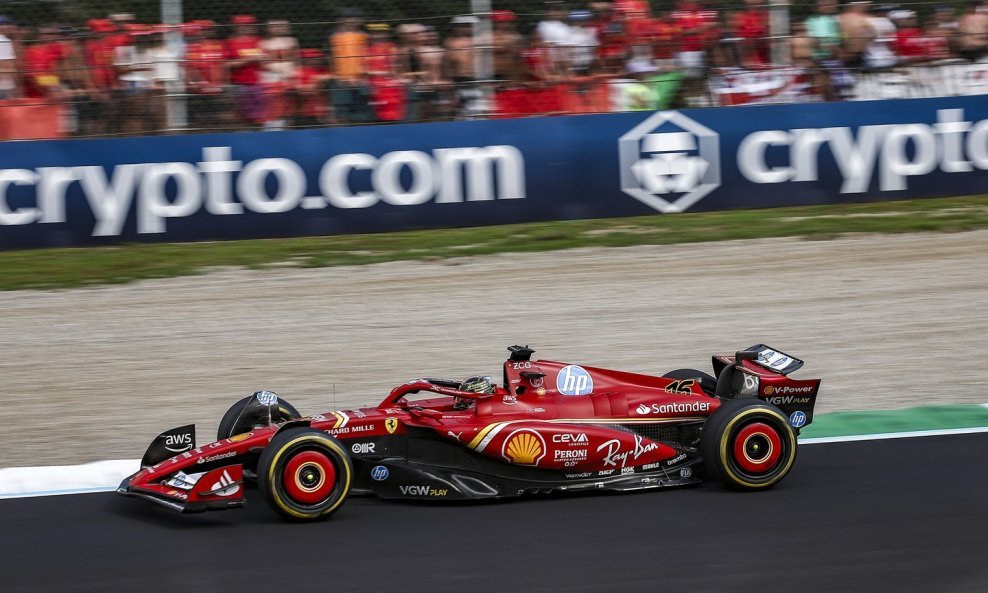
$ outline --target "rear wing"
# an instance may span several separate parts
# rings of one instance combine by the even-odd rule
[[[799,369],[804,365],[804,361],[763,344],[757,344],[738,352],[748,354],[744,358],[752,363],[769,371],[783,375],[787,375]],[[719,354],[712,357],[712,362],[715,376],[718,377],[723,369],[738,362],[738,354]]]
[[[785,375],[787,375],[797,370],[803,366],[804,362],[801,360],[763,344],[757,344],[746,349],[746,351],[750,351],[757,352],[757,358],[751,361],[769,370]]]

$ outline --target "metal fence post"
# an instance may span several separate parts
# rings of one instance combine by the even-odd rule
[[[179,131],[187,128],[188,122],[183,68],[177,68],[178,78],[166,81],[166,126],[168,131]],[[161,22],[172,27],[166,34],[166,40],[170,53],[180,64],[184,58],[185,49],[181,25],[183,21],[183,0],[161,0]]]
[[[493,59],[492,55],[493,45],[491,18],[492,5],[491,0],[471,0],[471,11],[478,20],[474,28],[474,69],[478,93],[480,98],[482,115],[487,115],[491,112],[493,72]]]
[[[770,0],[769,4],[770,12],[770,34],[772,38],[772,59],[774,64],[779,65],[789,64],[790,60],[789,44],[790,30],[790,4],[788,0]]]

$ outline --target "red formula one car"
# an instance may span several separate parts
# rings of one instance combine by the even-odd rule
[[[513,345],[503,368],[503,384],[495,386],[489,377],[474,377],[464,382],[438,379],[415,379],[395,388],[379,406],[301,417],[292,405],[265,390],[237,402],[221,420],[216,441],[196,448],[194,426],[178,427],[156,437],[143,457],[141,470],[121,482],[118,493],[141,497],[184,512],[233,508],[244,505],[244,480],[256,478],[260,492],[271,507],[289,519],[322,520],[339,509],[350,493],[371,493],[387,499],[454,500],[516,497],[529,493],[598,490],[624,491],[695,484],[704,476],[717,478],[737,489],[762,489],[776,484],[790,471],[796,456],[797,432],[811,422],[820,381],[789,378],[804,362],[761,344],[733,354],[713,356],[714,376],[694,369],[679,369],[660,377],[531,358],[533,349]],[[412,400],[412,395],[425,393],[430,397]]]

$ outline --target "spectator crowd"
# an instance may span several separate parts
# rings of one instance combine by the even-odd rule
[[[178,127],[192,129],[258,129],[557,113],[582,113],[629,109],[651,109],[709,101],[712,78],[739,71],[756,72],[786,67],[804,73],[807,100],[841,100],[859,74],[952,59],[976,62],[988,55],[988,1],[974,1],[959,10],[949,5],[919,4],[922,15],[909,8],[859,1],[817,0],[808,19],[795,19],[784,42],[774,44],[766,0],[745,0],[736,10],[716,10],[701,0],[675,0],[655,8],[642,0],[618,0],[577,6],[547,1],[537,17],[500,9],[492,11],[490,37],[477,35],[478,18],[465,14],[431,25],[429,19],[398,24],[366,21],[358,9],[343,9],[315,47],[302,47],[287,20],[260,21],[249,14],[232,16],[227,23],[198,20],[172,26],[138,23],[130,13],[89,20],[82,29],[55,23],[32,28],[0,16],[0,106],[61,105],[60,125],[79,136],[156,133]]]

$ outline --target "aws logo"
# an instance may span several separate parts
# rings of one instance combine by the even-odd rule
[[[513,432],[504,442],[502,449],[502,456],[510,462],[520,465],[536,465],[546,455],[546,444],[542,436],[530,429],[520,429]]]
[[[189,433],[185,433],[169,434],[165,436],[165,447],[169,452],[179,453],[193,449],[193,436],[190,431]]]

